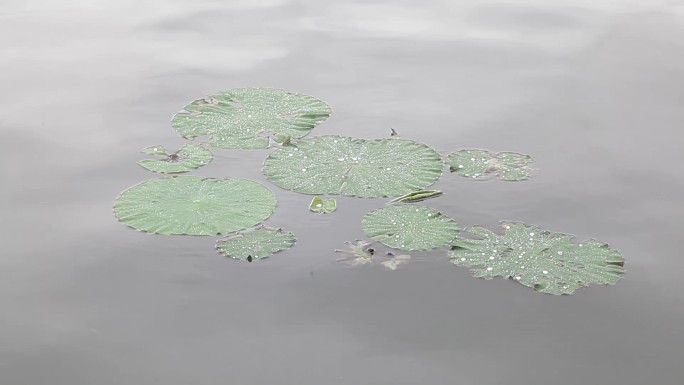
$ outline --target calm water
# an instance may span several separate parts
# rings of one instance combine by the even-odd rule
[[[305,1],[147,1],[3,0],[0,4],[0,172],[0,383],[9,385],[152,384],[562,384],[678,384],[684,382],[684,257],[682,253],[684,104],[684,4],[680,1],[474,1]],[[133,231],[112,218],[111,203],[121,191],[154,175],[136,165],[140,148],[157,143],[175,148],[184,142],[170,129],[169,118],[190,100],[218,90],[255,86],[275,87],[315,95],[331,104],[335,114],[314,132],[372,138],[389,136],[390,127],[445,154],[464,146],[532,153],[541,172],[525,183],[475,182],[447,174],[434,186],[447,194],[428,203],[466,225],[496,226],[500,220],[516,220],[609,243],[626,257],[627,276],[614,287],[589,287],[565,298],[540,294],[506,280],[477,280],[436,252],[393,273],[377,267],[348,269],[334,261],[344,241],[362,238],[361,216],[385,201],[339,198],[337,213],[322,217],[307,213],[308,197],[275,188],[280,206],[266,224],[285,227],[298,235],[298,246],[267,261],[249,264],[223,259],[212,249],[215,238],[156,236]],[[268,151],[215,151],[215,161],[194,174],[245,177],[265,182],[259,168]]]

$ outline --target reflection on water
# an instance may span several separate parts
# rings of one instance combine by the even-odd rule
[[[0,382],[11,384],[263,383],[438,384],[457,382],[476,384],[525,384],[544,377],[554,384],[610,384],[677,383],[684,375],[681,368],[683,311],[679,219],[684,215],[681,141],[684,60],[684,5],[677,0],[635,1],[542,0],[421,2],[346,1],[324,6],[316,1],[44,1],[4,1],[0,5],[0,131],[0,178],[0,306]],[[446,194],[427,203],[465,226],[482,225],[495,229],[499,220],[514,220],[608,242],[626,257],[626,277],[614,287],[590,287],[565,298],[537,294],[504,280],[479,281],[435,251],[391,273],[375,266],[347,268],[334,261],[345,242],[364,237],[359,222],[365,213],[384,205],[384,201],[339,197],[337,212],[323,216],[307,212],[311,198],[275,188],[280,204],[267,224],[294,232],[298,245],[272,259],[249,264],[227,260],[213,251],[214,238],[155,236],[132,231],[114,220],[110,206],[119,192],[154,175],[136,165],[140,149],[152,143],[178,149],[185,142],[171,131],[169,117],[193,98],[219,90],[248,86],[278,87],[319,97],[331,105],[335,113],[314,133],[387,138],[391,127],[446,154],[465,146],[532,154],[540,170],[534,178],[521,183],[475,182],[445,175],[434,187]],[[259,170],[268,151],[215,151],[215,161],[193,174],[250,178],[268,184]]]

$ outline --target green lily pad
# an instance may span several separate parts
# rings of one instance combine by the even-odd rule
[[[190,139],[200,136],[210,135],[208,143],[214,147],[234,149],[253,149],[268,148],[270,136],[281,138],[300,138],[306,135],[318,124],[328,118],[332,111],[326,103],[313,97],[277,89],[259,88],[242,88],[218,93],[205,98],[195,100],[174,116],[171,123],[174,130],[184,137]]]
[[[152,233],[165,234],[214,235],[229,233],[251,227],[268,218],[276,207],[276,196],[263,185],[250,180],[235,178],[226,178],[220,179],[195,176],[175,176],[150,180],[132,187],[122,193],[116,200],[114,206],[114,213],[121,222],[136,229]]]
[[[447,245],[454,239],[458,230],[457,224],[450,218],[431,208],[417,205],[399,204],[378,209],[366,215],[362,222],[363,231],[370,237],[390,247],[405,250],[421,250],[437,248]]]
[[[592,284],[614,284],[622,277],[624,260],[619,252],[609,248],[606,244],[591,239],[578,244],[573,242],[574,236],[548,232],[537,227],[515,222],[503,222],[504,234],[500,235],[482,227],[473,227],[467,230],[480,239],[457,238],[453,243],[449,256],[452,262],[457,265],[474,267],[471,271],[474,276],[489,279],[499,276],[512,279],[526,286],[531,287],[538,291],[556,295],[573,293],[576,289]]]
[[[387,139],[369,140],[335,136],[320,136],[299,140],[296,144],[283,147],[273,152],[266,160],[264,166],[264,173],[271,182],[283,188],[306,194],[336,194],[363,197],[394,197],[427,187],[440,177],[442,170],[442,160],[437,152],[426,145],[403,139]]]
[[[175,153],[171,154],[167,154],[163,146],[151,146],[142,150],[142,152],[151,155],[161,155],[165,159],[146,159],[138,162],[139,165],[151,171],[161,173],[181,173],[196,169],[208,163],[213,159],[213,155],[209,150],[198,144],[187,144],[180,149]]]
[[[318,213],[330,213],[336,210],[336,199],[323,199],[317,196],[312,199],[310,206],[310,211]]]
[[[219,240],[216,245],[217,251],[221,254],[234,259],[250,261],[260,259],[267,258],[280,251],[284,250],[293,246],[295,242],[293,234],[279,229],[264,227],[258,227],[230,234],[224,239]]]
[[[532,156],[511,152],[501,152],[496,155],[486,150],[473,149],[471,150],[459,150],[449,155],[447,159],[450,167],[450,171],[469,178],[478,179],[488,179],[497,173],[502,180],[514,181],[528,179],[532,170],[529,166],[533,161]]]

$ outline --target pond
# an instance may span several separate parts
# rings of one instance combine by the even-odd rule
[[[680,223],[684,213],[683,141],[684,109],[684,6],[675,1],[588,0],[436,1],[344,1],[326,4],[309,0],[211,1],[30,1],[8,0],[0,4],[1,169],[0,210],[0,382],[4,384],[421,384],[676,384],[684,378],[684,289]],[[270,258],[249,262],[229,259],[215,252],[217,237],[148,234],[120,224],[113,214],[114,199],[131,186],[161,176],[135,164],[146,157],[140,150],[157,144],[175,150],[189,143],[172,129],[171,117],[195,98],[242,87],[269,87],[315,96],[333,108],[331,117],[314,128],[309,137],[331,135],[368,139],[390,139],[392,132],[430,147],[443,156],[464,148],[519,152],[534,157],[532,177],[525,181],[473,180],[447,172],[428,188],[444,192],[422,203],[451,217],[460,227],[481,226],[498,231],[501,221],[521,222],[552,231],[607,243],[625,258],[625,276],[613,286],[593,285],[562,296],[542,294],[508,279],[474,279],[468,269],[450,263],[446,248],[409,252],[411,259],[394,270],[378,264],[351,266],[338,251],[368,240],[361,220],[390,200],[336,196],[336,211],[322,215],[309,210],[312,197],[275,186],[262,172],[264,160],[277,148],[244,150],[211,148],[213,160],[188,175],[252,179],[276,193],[277,207],[263,225],[294,233],[296,244]],[[376,255],[391,250],[374,244]]]

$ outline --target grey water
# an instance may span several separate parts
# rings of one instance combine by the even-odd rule
[[[123,0],[1,0],[0,17],[0,385],[205,384],[592,384],[611,385],[680,384],[684,382],[684,257],[682,249],[684,206],[684,2],[673,0],[345,1],[279,0],[241,1]],[[260,169],[269,150],[243,151],[216,150],[214,162],[192,174],[243,177],[261,181],[278,194],[278,209],[265,224],[294,232],[297,246],[272,258],[249,264],[223,258],[214,251],[215,237],[158,236],[135,231],[117,222],[110,207],[120,191],[157,176],[136,165],[143,147],[159,144],[175,149],[185,142],[170,129],[169,118],[191,100],[219,90],[256,86],[280,88],[312,95],[329,102],[335,113],[310,135],[336,134],[366,138],[389,138],[390,128],[446,154],[463,147],[529,153],[536,159],[534,177],[526,182],[472,181],[447,173],[433,186],[446,194],[424,203],[454,218],[462,226],[483,225],[495,229],[501,220],[522,221],[548,230],[604,241],[624,254],[626,274],[617,285],[584,287],[571,296],[544,295],[505,279],[487,281],[471,277],[467,269],[450,265],[445,250],[425,254],[395,272],[377,266],[348,268],[335,261],[345,241],[363,238],[360,221],[365,212],[384,205],[384,200],[339,198],[337,213],[317,216],[307,211],[310,198],[268,184]]]

